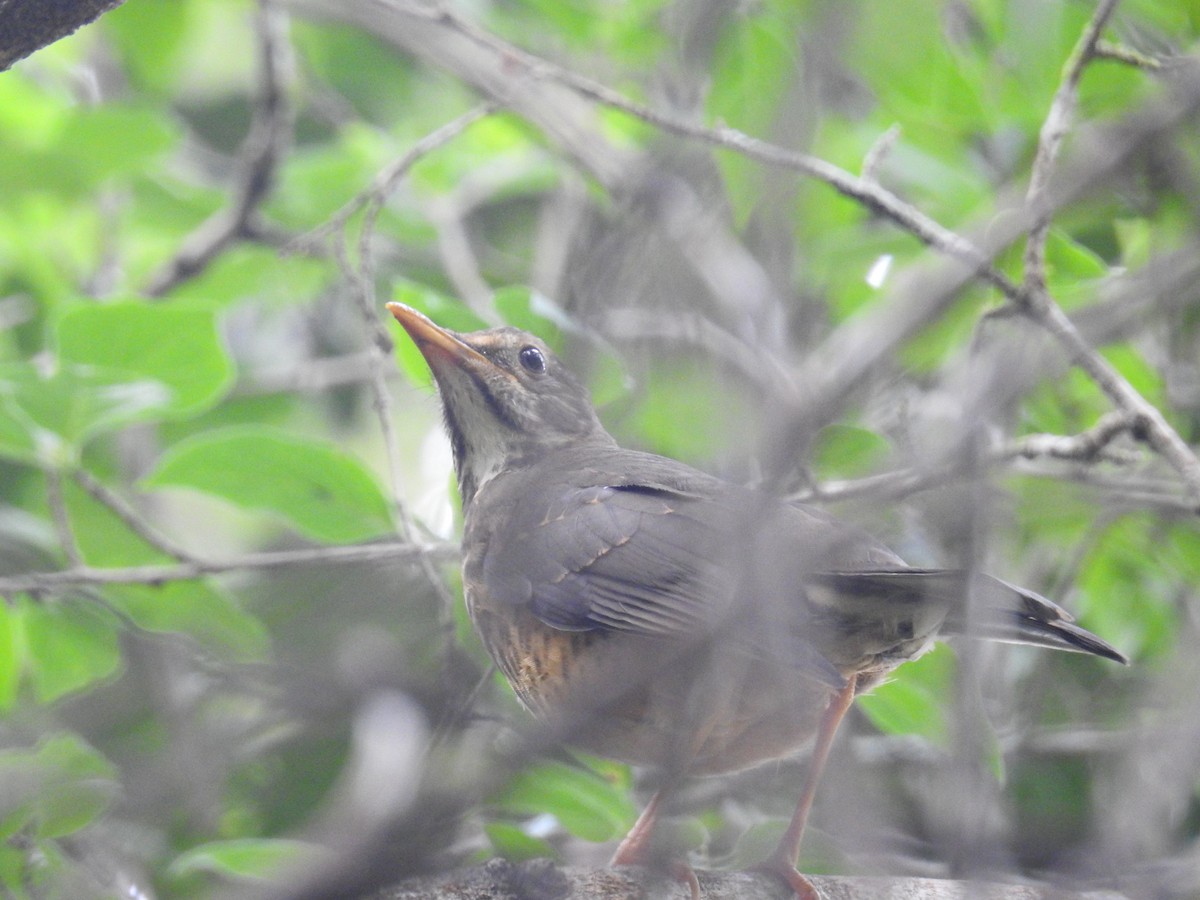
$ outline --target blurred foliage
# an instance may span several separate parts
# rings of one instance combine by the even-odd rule
[[[420,140],[481,101],[462,80],[388,44],[386,33],[297,16],[283,29],[293,70],[279,89],[291,115],[261,207],[207,262],[152,300],[148,289],[208,220],[231,206],[261,96],[257,7],[248,0],[137,0],[0,75],[0,580],[89,566],[75,581],[9,591],[0,609],[0,884],[10,897],[211,896],[325,860],[388,815],[420,821],[428,795],[468,797],[443,856],[408,862],[397,874],[492,854],[573,857],[583,843],[616,840],[647,795],[627,767],[599,760],[532,759],[505,776],[502,725],[525,720],[445,592],[459,593],[454,567],[404,558],[354,563],[318,553],[388,538],[453,541],[452,477],[424,362],[406,339],[385,350],[383,299],[398,299],[459,330],[506,323],[537,331],[591,380],[605,420],[622,440],[748,480],[761,476],[758,440],[783,406],[771,380],[840,324],[889,303],[896,280],[932,255],[918,240],[825,186],[732,152],[668,136],[623,111],[589,109],[602,151],[637,155],[642,172],[614,189],[518,111],[493,112],[419,158],[374,213],[346,206]],[[1047,652],[989,648],[965,668],[944,648],[905,668],[858,705],[819,801],[805,863],[815,868],[952,869],[955,805],[937,785],[946,770],[973,766],[1003,800],[995,840],[1024,872],[1159,873],[1172,885],[1198,852],[1200,777],[1194,752],[1167,758],[1153,735],[1183,729],[1194,747],[1200,538],[1194,517],[1145,497],[1176,481],[1132,440],[1133,462],[1012,471],[976,490],[950,478],[904,503],[863,500],[841,508],[918,561],[986,562],[992,572],[1055,597],[1138,662],[1133,671]],[[688,121],[725,124],[857,172],[874,156],[872,178],[948,227],[970,233],[1027,184],[1041,126],[1093,4],[987,0],[706,3],[523,0],[468,4],[479,27]],[[947,397],[999,297],[974,284],[873,376],[795,466],[816,485],[910,467],[927,475],[952,466],[940,442],[973,415]],[[1198,202],[1194,120],[1134,160],[1116,183],[1061,212],[1047,241],[1046,284],[1064,309],[1086,315],[1106,286],[1194,240]],[[679,844],[732,864],[752,862],[785,822],[800,782],[795,763],[693,786],[678,799]],[[1105,357],[1194,444],[1200,437],[1200,318],[1194,298],[1142,316],[1102,347]],[[1077,369],[1039,380],[981,427],[1008,436],[1083,432],[1110,408],[1096,384]],[[1200,4],[1128,0],[1105,35],[1155,60],[1182,60],[1200,35]],[[1120,121],[1162,93],[1162,73],[1096,59],[1080,81],[1079,119]],[[274,550],[317,551],[318,565],[245,565],[198,578],[186,566]],[[379,740],[363,710],[389,691],[413,697],[423,712]],[[371,385],[391,380],[392,433],[385,438]],[[655,222],[654,211],[683,195],[697,200],[690,214]],[[996,266],[1019,281],[1023,263],[1019,245],[999,254]],[[736,260],[732,282],[746,297],[722,297],[720,266]],[[356,299],[372,275],[370,324]],[[428,751],[396,755],[429,728]],[[883,838],[896,831],[913,836],[903,854]],[[1161,801],[1141,794],[1164,771]]]

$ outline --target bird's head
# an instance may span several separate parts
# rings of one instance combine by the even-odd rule
[[[438,387],[464,505],[468,504],[481,486],[499,472],[532,461],[553,450],[588,440],[611,441],[596,415],[586,388],[537,337],[509,326],[465,334],[441,328],[419,312],[400,303],[388,303],[387,308],[408,333],[430,366]]]

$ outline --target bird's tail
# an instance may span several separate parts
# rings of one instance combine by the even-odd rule
[[[942,601],[948,611],[939,630],[942,634],[960,634],[965,636],[1091,654],[1128,665],[1129,660],[1115,648],[1094,634],[1075,624],[1070,613],[1040,595],[990,576],[957,570],[907,568],[853,573],[856,591],[917,601],[921,599]]]

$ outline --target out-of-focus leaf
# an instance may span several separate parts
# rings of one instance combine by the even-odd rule
[[[496,854],[510,860],[517,861],[536,858],[556,858],[558,855],[552,845],[542,839],[532,836],[517,825],[504,822],[489,822],[484,825],[484,830]]]
[[[553,815],[568,832],[586,840],[601,842],[610,840],[632,825],[635,812],[627,794],[593,771],[556,762],[547,762],[532,767],[518,774],[508,786],[493,798],[493,803],[504,812],[528,815],[546,813]]]
[[[117,626],[113,617],[100,609],[95,601],[84,598],[49,602],[22,601],[18,606],[27,654],[28,675],[39,701],[48,703],[114,675],[122,663],[117,638]]]
[[[128,381],[149,380],[165,384],[171,389],[169,413],[180,416],[193,414],[215,403],[224,392],[232,378],[233,370],[218,333],[213,310],[197,307],[154,305],[135,302],[117,302],[109,304],[76,307],[62,316],[57,327],[58,347],[62,361],[126,374]]]
[[[78,831],[102,813],[118,794],[117,771],[111,763],[73,734],[66,734],[44,741],[37,747],[35,762],[46,771],[46,780],[38,797],[37,832],[44,838],[58,837]]]
[[[258,660],[263,658],[269,648],[269,639],[264,625],[239,605],[236,600],[217,585],[199,581],[169,582],[158,587],[131,585],[108,589],[107,595],[114,606],[129,616],[136,625],[149,631],[188,634],[211,652],[244,660]]]
[[[818,473],[825,478],[846,478],[864,475],[876,470],[889,452],[889,442],[880,435],[865,428],[843,425],[833,425],[822,429],[817,440],[813,456]]]
[[[187,35],[191,5],[170,0],[152,0],[142,3],[124,4],[103,16],[98,24],[109,36],[111,43],[123,62],[129,75],[139,87],[156,91],[165,91],[171,88],[178,73]]]
[[[887,734],[920,736],[939,746],[946,746],[948,741],[948,725],[945,712],[953,703],[953,686],[955,659],[952,651],[944,645],[937,647],[916,661],[905,664],[893,678],[859,698],[857,704],[876,727]]]
[[[129,372],[106,367],[68,363],[51,373],[44,373],[29,363],[0,364],[0,455],[26,462],[57,465],[73,460],[82,442],[97,432],[121,426],[167,410],[172,404],[172,392],[163,382],[147,378],[135,380]]]
[[[1103,636],[1132,658],[1162,656],[1171,650],[1177,639],[1176,612],[1172,599],[1180,585],[1169,581],[1177,568],[1147,565],[1147,560],[1158,560],[1163,554],[1163,525],[1149,515],[1126,515],[1108,526],[1082,562],[1076,582],[1079,616],[1083,625]]]
[[[215,875],[238,881],[256,882],[269,880],[290,866],[314,864],[329,852],[319,845],[297,840],[272,838],[215,841],[192,848],[176,858],[169,867],[170,874],[179,877],[196,874]]]
[[[0,712],[9,710],[15,702],[20,675],[24,660],[24,653],[21,638],[21,625],[17,611],[7,603],[0,603]]]
[[[17,749],[0,752],[0,781],[6,788],[0,795],[0,833],[10,833],[14,827],[23,829],[40,839],[61,837],[76,832],[96,819],[110,804],[117,794],[116,771],[111,763],[75,735],[66,733],[43,739],[35,749]]]
[[[388,533],[392,527],[388,503],[370,471],[359,461],[332,446],[295,438],[273,429],[241,426],[195,436],[171,448],[142,483],[147,487],[185,487],[212,494],[244,508],[268,510],[281,516],[302,532],[322,541],[347,542],[367,539]]]
[[[71,154],[77,167],[90,174],[96,182],[120,174],[127,174],[145,170],[156,156],[161,155],[173,145],[175,137],[170,118],[155,110],[113,106],[81,106],[77,114],[71,117],[57,142],[59,147]]]

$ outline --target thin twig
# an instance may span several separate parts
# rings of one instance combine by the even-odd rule
[[[287,88],[293,76],[294,63],[288,33],[288,16],[271,0],[260,0],[255,22],[259,60],[259,94],[251,127],[240,152],[236,187],[230,202],[207,219],[186,238],[174,257],[152,277],[145,291],[148,296],[161,297],[180,284],[204,271],[230,244],[252,233],[251,221],[272,187],[276,173],[290,139],[292,120]]]
[[[1065,64],[1063,76],[1039,133],[1039,139],[1027,195],[1027,203],[1033,211],[1034,222],[1027,241],[1024,260],[1026,286],[1033,290],[1044,290],[1046,286],[1045,267],[1045,250],[1050,224],[1049,211],[1044,209],[1049,185],[1062,144],[1072,122],[1078,94],[1078,86],[1084,69],[1093,57],[1096,44],[1119,0],[1101,0],[1096,10]]]
[[[1127,46],[1099,39],[1094,46],[1094,57],[1118,62],[1151,72],[1160,72],[1166,67],[1161,59],[1141,52]]]
[[[856,176],[822,159],[757,139],[735,129],[723,126],[712,128],[663,113],[629,99],[615,90],[530,53],[491,34],[442,7],[394,0],[374,0],[375,4],[395,13],[422,19],[447,27],[503,59],[507,70],[558,83],[595,102],[622,111],[669,133],[694,139],[740,153],[750,159],[799,172],[822,181],[844,195],[899,224],[923,242],[964,262],[986,280],[1015,291],[1017,287],[989,264],[989,260],[972,244],[869,179]]]
[[[377,221],[391,193],[416,163],[458,136],[472,124],[494,111],[494,104],[483,104],[458,117],[422,138],[401,158],[377,175],[369,189],[342,207],[332,220],[316,232],[317,237],[337,233],[339,237],[334,246],[335,255],[351,286],[351,296],[359,312],[367,335],[367,369],[373,409],[381,429],[387,462],[391,500],[401,535],[409,542],[415,538],[416,528],[403,497],[398,443],[386,378],[392,370],[392,338],[375,303],[374,260],[371,247]],[[423,573],[439,597],[443,624],[449,626],[454,600],[431,559],[421,556],[418,560]],[[348,257],[346,225],[351,215],[360,208],[365,210],[357,247],[358,266],[352,265]]]
[[[284,249],[289,252],[295,252],[321,242],[344,228],[353,216],[368,206],[381,206],[399,183],[417,162],[455,138],[472,124],[495,111],[499,105],[489,101],[475,107],[422,137],[402,156],[377,173],[370,185],[348,201],[319,226],[295,239]]]
[[[868,182],[876,182],[878,170],[897,143],[902,133],[901,127],[897,124],[893,124],[875,140],[865,155],[861,169],[861,177]]]
[[[210,576],[242,571],[265,570],[305,565],[323,565],[382,561],[386,560],[409,561],[420,559],[453,560],[461,553],[457,546],[446,542],[430,543],[389,542],[357,545],[318,547],[295,550],[252,553],[226,560],[199,560],[174,564],[111,568],[80,566],[58,572],[33,572],[0,577],[0,597],[22,593],[55,591],[67,588],[121,584],[159,585],[171,582],[195,580]]]
[[[181,562],[199,563],[199,559],[152,528],[125,499],[92,476],[87,470],[80,468],[72,472],[73,480],[92,497],[105,506],[122,520],[132,531],[157,550]]]
[[[441,6],[390,0],[367,0],[390,14],[451,30],[502,62],[502,70],[512,79],[520,75],[556,83],[598,103],[625,112],[670,133],[699,140],[761,162],[817,178],[864,207],[884,216],[934,249],[967,265],[966,276],[945,277],[937,287],[937,299],[921,301],[911,313],[883,311],[881,322],[845,322],[813,355],[818,372],[836,371],[845,380],[811,379],[813,366],[806,366],[796,381],[806,386],[828,385],[795,405],[795,417],[807,423],[818,421],[886,355],[914,333],[914,329],[947,306],[971,275],[997,287],[1015,306],[1028,310],[1066,350],[1069,358],[1093,378],[1115,406],[1136,418],[1135,433],[1141,434],[1180,473],[1195,504],[1200,510],[1200,461],[1159,412],[1084,341],[1062,311],[1043,294],[1035,295],[1024,285],[1018,285],[992,265],[990,254],[869,180],[855,176],[823,160],[767,143],[726,127],[711,128],[645,107],[602,85],[531,54],[476,27]],[[1145,105],[1130,116],[1132,128],[1099,134],[1087,147],[1086,161],[1062,177],[1041,204],[1041,216],[1090,190],[1109,173],[1117,171],[1130,154],[1192,113],[1200,101],[1200,90],[1192,83],[1176,84],[1178,100]],[[1029,208],[990,221],[986,247],[998,249],[1029,229]],[[801,443],[809,425],[781,429],[776,443],[793,448]],[[883,324],[883,337],[864,339],[864,328]],[[1104,0],[1102,9],[1107,9],[1114,0]],[[831,359],[844,362],[831,368]]]
[[[1200,461],[1155,405],[1150,403],[1102,356],[1090,345],[1047,291],[1045,268],[1045,249],[1051,215],[1046,201],[1057,158],[1073,117],[1081,74],[1093,56],[1101,34],[1119,0],[1102,0],[1068,60],[1063,77],[1041,130],[1026,201],[1036,217],[1026,245],[1024,291],[1019,307],[1047,330],[1068,352],[1073,363],[1085,371],[1122,414],[1130,431],[1144,440],[1170,463],[1182,476],[1195,509],[1200,513]]]
[[[83,565],[82,555],[71,526],[62,490],[62,474],[58,469],[48,468],[44,470],[47,488],[47,500],[56,533],[67,559],[73,568]]]
[[[1075,435],[1030,434],[1006,444],[997,454],[997,460],[1021,458],[1028,459],[1048,458],[1084,462],[1091,462],[1101,459],[1108,462],[1123,464],[1136,461],[1136,456],[1130,453],[1113,453],[1108,445],[1119,436],[1132,430],[1135,422],[1127,415],[1120,412],[1110,412],[1105,415],[1090,429]]]
[[[1127,465],[1137,461],[1135,454],[1113,452],[1107,445],[1131,428],[1131,421],[1121,413],[1113,412],[1105,415],[1090,429],[1075,435],[1034,434],[1026,435],[989,450],[970,466],[948,465],[904,468],[851,480],[829,481],[790,498],[794,500],[830,502],[867,497],[894,499],[934,487],[977,476],[979,467],[996,467],[1020,460],[1031,461],[1041,459],[1090,463],[1100,460],[1118,465]]]

